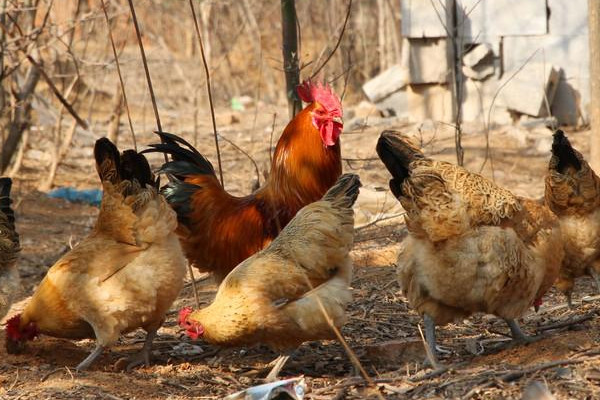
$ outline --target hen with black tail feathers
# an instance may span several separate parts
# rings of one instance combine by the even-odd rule
[[[566,295],[570,306],[572,306],[572,293],[575,279],[588,274],[593,277],[600,291],[600,179],[585,160],[582,154],[573,148],[569,140],[561,130],[557,130],[554,134],[551,159],[545,181],[545,202],[558,217],[560,221],[565,251],[565,256],[556,285],[558,289]]]
[[[521,341],[529,340],[521,331],[515,320],[531,306],[539,307],[543,295],[551,286],[556,278],[563,255],[559,224],[557,219],[548,208],[534,201],[516,196],[483,177],[452,164],[427,158],[406,136],[394,131],[386,131],[381,134],[377,146],[377,153],[391,174],[390,187],[406,211],[405,221],[409,234],[398,259],[398,278],[411,306],[424,316],[426,330],[426,340],[435,355],[435,326],[462,319],[476,312],[493,313],[507,321],[514,339]]]
[[[11,208],[11,200],[10,196],[12,181],[10,178],[4,177],[0,179],[0,320],[4,317],[19,293],[21,288],[19,274],[17,267],[17,260],[20,249],[19,236],[15,228],[15,219],[14,212]]]
[[[71,339],[96,338],[96,349],[77,366],[78,370],[86,369],[110,346],[116,342],[121,334],[140,328],[147,332],[146,341],[140,353],[130,358],[129,368],[142,363],[149,364],[152,343],[157,331],[164,321],[166,313],[181,289],[186,271],[186,262],[175,231],[177,224],[175,213],[157,189],[158,185],[144,156],[130,149],[121,153],[107,138],[96,141],[94,152],[97,171],[103,186],[103,197],[95,226],[90,234],[51,267],[21,314],[15,316],[7,322],[7,351],[15,353],[23,350],[25,343],[40,334]]]

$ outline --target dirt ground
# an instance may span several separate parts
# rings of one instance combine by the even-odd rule
[[[543,335],[542,339],[526,346],[506,346],[508,329],[501,319],[479,314],[460,323],[438,328],[439,344],[443,347],[442,364],[449,368],[438,373],[423,365],[424,355],[418,327],[421,319],[408,306],[396,283],[393,265],[396,250],[406,234],[399,205],[387,192],[388,175],[373,149],[380,131],[389,128],[401,129],[421,138],[427,152],[435,157],[455,162],[453,133],[446,125],[429,123],[407,125],[395,119],[365,116],[347,122],[342,139],[345,170],[360,174],[364,186],[356,208],[355,276],[352,285],[355,299],[348,311],[349,320],[342,333],[375,385],[370,387],[357,373],[343,347],[335,341],[303,344],[282,371],[282,377],[305,376],[309,399],[376,398],[376,390],[386,399],[424,398],[520,399],[525,389],[537,381],[547,385],[556,398],[592,399],[600,397],[600,352],[597,345],[600,336],[597,291],[589,278],[579,280],[574,294],[576,309],[569,310],[562,295],[551,289],[539,313],[530,312],[520,320],[526,333]],[[184,305],[193,305],[193,294],[189,280],[154,343],[154,365],[129,372],[117,372],[114,363],[140,349],[145,335],[140,331],[125,336],[86,372],[76,373],[73,368],[95,347],[93,341],[72,341],[42,337],[31,343],[23,355],[7,355],[4,349],[4,330],[0,334],[0,399],[147,399],[218,398],[262,382],[266,365],[278,355],[266,348],[222,349],[186,338],[176,327],[176,311]],[[87,234],[95,222],[98,208],[47,197],[35,189],[48,167],[43,154],[47,141],[34,135],[15,183],[14,198],[22,244],[20,267],[23,283],[23,300],[14,305],[9,315],[18,312],[52,263]],[[489,135],[491,153],[486,161],[486,135],[480,130],[467,127],[464,139],[466,167],[477,172],[484,164],[483,173],[522,196],[540,197],[543,193],[543,179],[549,156],[550,132],[542,128],[530,129],[510,126],[495,128]],[[273,112],[251,108],[239,114],[224,110],[217,115],[222,134],[254,157],[260,170],[267,169]],[[98,187],[91,150],[95,139],[103,134],[99,128],[95,135],[76,135],[73,148],[59,168],[55,186]],[[226,188],[236,194],[248,192],[256,175],[250,160],[227,143],[223,147]],[[168,113],[162,125],[194,141],[189,118],[182,122],[179,115]],[[216,160],[208,125],[200,125],[198,148],[212,160]],[[216,289],[210,278],[197,275],[202,304],[210,303]],[[568,132],[575,144],[586,153],[588,132]],[[155,140],[149,123],[147,129],[138,129],[138,143],[142,146]],[[285,110],[279,108],[274,141],[283,127]],[[121,148],[132,143],[123,127]],[[160,157],[152,155],[153,166],[160,166]]]

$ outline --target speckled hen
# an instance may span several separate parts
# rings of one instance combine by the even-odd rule
[[[568,139],[561,130],[555,131],[552,149],[552,155],[545,181],[545,202],[558,217],[560,221],[565,252],[565,257],[555,286],[567,296],[569,305],[572,306],[571,297],[575,279],[585,275],[592,275],[600,291],[600,180],[580,153],[572,147]]]
[[[427,342],[435,355],[435,325],[441,325],[464,318],[475,312],[494,314],[506,320],[515,339],[525,341],[529,339],[523,334],[515,320],[531,306],[538,306],[544,293],[550,288],[556,278],[564,254],[558,220],[547,207],[535,201],[516,196],[481,176],[449,163],[427,158],[406,136],[394,131],[384,131],[378,141],[377,152],[391,174],[390,188],[406,210],[406,223],[409,233],[398,259],[398,278],[411,306],[424,316]]]

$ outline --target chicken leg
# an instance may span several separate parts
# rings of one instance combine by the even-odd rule
[[[104,349],[104,347],[100,345],[97,345],[95,349],[91,352],[89,356],[84,359],[76,368],[78,372],[82,371],[88,368],[102,353]]]
[[[574,309],[574,306],[572,300],[572,292],[570,289],[569,291],[565,293],[565,295],[567,298],[567,303],[570,310]]]
[[[429,350],[427,357],[427,361],[433,364],[432,367],[436,368],[438,363],[437,356],[436,342],[435,329],[435,322],[428,314],[424,314],[423,318],[425,327],[425,337]]]
[[[588,268],[588,269],[589,274],[591,275],[595,282],[597,290],[600,294],[600,274],[596,271],[595,266],[596,265],[593,265]]]
[[[146,366],[150,365],[151,352],[153,340],[156,338],[158,328],[153,328],[148,331],[144,344],[140,352],[132,356],[128,360],[129,362],[126,369],[129,373],[133,368],[142,364],[145,364]]]
[[[530,343],[535,341],[536,339],[532,337],[525,335],[522,331],[519,325],[516,320],[512,319],[505,319],[505,321],[509,327],[511,332],[512,337],[514,342],[521,343]]]

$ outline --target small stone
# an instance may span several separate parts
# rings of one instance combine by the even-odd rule
[[[414,362],[421,362],[426,358],[426,354],[423,343],[420,339],[408,339],[404,340],[394,340],[366,346],[366,354],[372,362],[379,364],[387,364],[396,365]]]
[[[557,378],[568,380],[572,379],[573,375],[573,373],[572,369],[564,367],[559,367],[555,369],[555,374]]]

